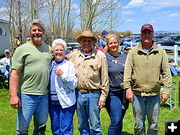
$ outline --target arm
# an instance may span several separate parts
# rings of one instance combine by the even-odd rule
[[[71,58],[73,52],[71,51],[63,57],[68,60]]]
[[[10,103],[12,108],[18,109],[20,105],[20,100],[17,94],[18,85],[20,74],[20,70],[12,70],[10,78]]]
[[[5,57],[0,60],[0,64],[4,66],[5,62]]]
[[[62,71],[60,68],[56,68],[55,71],[55,72],[61,79],[64,84],[70,89],[75,89],[77,85],[77,79],[74,72],[74,65],[70,63],[69,65],[68,63],[68,68],[67,66],[68,70],[67,73]]]
[[[131,89],[132,76],[133,68],[132,52],[130,51],[127,56],[126,62],[125,64],[124,79],[123,87],[126,89],[126,97],[128,101],[129,99],[129,102],[133,103],[134,101],[134,94],[132,90]]]
[[[168,62],[168,58],[166,53],[163,49],[162,67],[162,82],[164,86],[164,88],[161,95],[161,102],[164,103],[166,102],[169,96],[170,89],[172,81],[172,77],[170,71]]]
[[[101,68],[100,75],[101,73],[100,77],[101,76],[100,80],[101,78],[101,93],[99,103],[99,108],[101,108],[105,106],[105,102],[108,94],[109,92],[109,84],[108,71],[107,60],[105,55],[104,54],[101,58]]]

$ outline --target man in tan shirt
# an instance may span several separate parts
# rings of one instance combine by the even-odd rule
[[[78,51],[72,54],[70,61],[74,62],[75,69],[75,73],[77,77],[78,81],[77,89],[77,111],[79,126],[80,124],[79,130],[81,134],[81,135],[90,134],[98,135],[102,135],[102,133],[99,114],[100,114],[100,108],[101,108],[105,106],[105,101],[109,90],[108,86],[109,86],[108,78],[107,65],[107,61],[105,56],[103,52],[96,50],[94,47],[97,40],[96,38],[89,29],[87,29],[83,31],[81,35],[77,37],[77,42],[81,43],[80,44],[81,49]]]

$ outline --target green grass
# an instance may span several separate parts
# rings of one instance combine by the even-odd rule
[[[9,91],[7,90],[0,89],[0,135],[15,135],[16,123],[16,110],[11,108],[9,104]],[[177,99],[177,106],[174,110],[170,111],[169,106],[166,104],[161,106],[161,109],[159,121],[159,135],[164,135],[165,133],[165,120],[180,120],[180,112],[178,106],[178,98]],[[133,135],[134,119],[133,115],[132,114],[132,110],[131,103],[126,113],[124,120],[123,129],[123,135]],[[103,135],[107,135],[107,132],[110,121],[109,117],[105,109],[102,109],[101,112],[101,121],[103,133]],[[74,115],[74,135],[79,135],[77,119],[76,115]],[[51,135],[50,125],[50,121],[48,119],[47,126],[46,135]],[[29,133],[32,134],[33,127],[33,123],[32,122],[29,129]],[[179,77],[172,79],[178,82]],[[177,87],[177,92],[178,92],[178,88]],[[178,97],[179,94],[177,94],[177,97]],[[178,86],[178,84],[177,82],[177,86]]]

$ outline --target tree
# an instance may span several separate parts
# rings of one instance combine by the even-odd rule
[[[9,24],[11,44],[15,45],[14,44],[14,37],[19,36],[23,44],[28,36],[28,25],[33,19],[38,18],[42,20],[47,28],[46,33],[48,33],[47,37],[49,41],[53,41],[56,38],[63,38],[65,41],[69,38],[73,37],[73,31],[76,26],[76,30],[78,31],[88,28],[96,32],[100,31],[103,29],[111,30],[117,26],[118,17],[114,17],[117,12],[117,9],[121,8],[120,0],[81,0],[75,1],[75,5],[79,3],[80,10],[80,14],[78,16],[74,13],[78,11],[74,11],[72,7],[73,3],[73,0],[5,0],[6,5],[7,9],[7,13],[9,16]],[[79,19],[78,20],[75,26],[75,19]],[[81,27],[78,30],[78,24]],[[13,48],[17,48],[14,45]]]
[[[48,6],[46,6],[47,8],[48,13],[50,22],[49,23],[49,28],[50,32],[49,33],[51,36],[51,41],[55,40],[53,39],[55,38],[59,38],[59,37],[65,40],[67,39],[69,35],[72,31],[73,25],[71,17],[72,15],[71,13],[70,15],[72,3],[72,0],[50,0],[46,2]]]
[[[114,10],[121,7],[120,4],[120,0],[80,0],[80,13],[81,29],[89,28],[89,29],[98,31],[99,30],[105,27],[109,29],[110,27],[113,28],[112,23],[116,21],[117,17],[110,20],[109,21],[110,15],[112,18],[112,14],[113,10]]]

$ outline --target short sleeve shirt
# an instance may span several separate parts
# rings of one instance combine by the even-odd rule
[[[110,91],[119,91],[122,87],[120,86],[124,79],[123,80],[124,72],[124,67],[126,59],[126,55],[122,53],[119,54],[119,56],[114,56],[109,53],[106,53],[107,60],[108,66],[109,83],[110,87]]]
[[[18,88],[18,92],[20,92],[24,94],[41,95],[43,95],[47,93],[48,92],[47,87],[49,80],[49,67],[51,59],[51,47],[47,45],[44,43],[40,46],[35,46],[29,42],[17,48],[13,56],[12,61],[12,69],[16,69],[21,70],[21,71]]]

